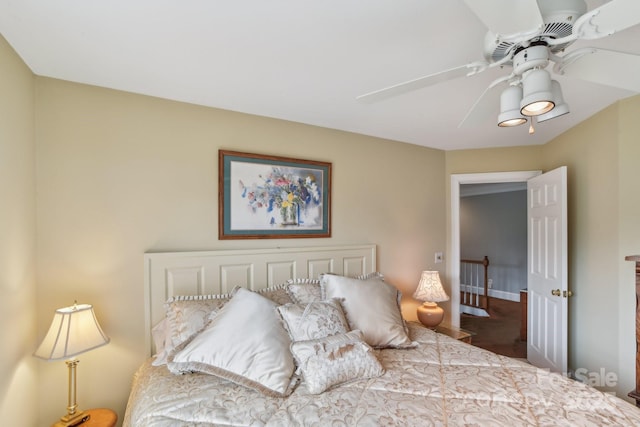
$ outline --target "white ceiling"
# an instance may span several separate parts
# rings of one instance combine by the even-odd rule
[[[356,101],[356,96],[384,87],[481,59],[485,26],[460,0],[225,0],[0,0],[0,31],[35,74],[180,101],[343,130],[447,150],[467,148],[542,144],[621,98],[629,97],[633,92],[559,76],[566,102],[571,106],[571,114],[538,125],[534,136],[528,135],[526,125],[505,130],[496,126],[499,90],[483,102],[484,121],[476,126],[457,128],[461,120],[490,82],[506,72],[495,68],[473,77],[458,79],[369,105]],[[594,41],[590,45],[640,54],[640,25],[606,38]],[[588,0],[589,10],[606,2],[599,0]],[[573,47],[588,45],[578,41]]]

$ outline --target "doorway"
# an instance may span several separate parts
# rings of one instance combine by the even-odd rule
[[[526,305],[520,301],[527,286],[527,248],[527,182],[511,183],[461,184],[460,200],[461,304],[460,324],[461,328],[475,333],[472,343],[477,346],[505,356],[526,359],[527,355],[526,333],[523,334],[522,326],[526,325]],[[488,261],[487,278],[489,299],[485,301],[483,296],[479,305],[485,309],[474,308],[476,301],[463,292],[473,290],[484,296],[484,289],[469,289],[470,285],[484,284],[484,269],[464,261],[469,259],[479,263],[486,257]]]
[[[451,175],[451,187],[450,191],[451,203],[451,231],[450,240],[451,248],[448,265],[449,269],[448,274],[450,279],[451,293],[451,324],[459,327],[460,317],[460,209],[460,193],[461,185],[466,184],[485,184],[494,183],[525,182],[532,178],[541,174],[541,171],[517,171],[515,172],[501,172],[466,174],[455,174]]]

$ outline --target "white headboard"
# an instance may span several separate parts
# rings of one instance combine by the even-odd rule
[[[371,273],[376,271],[376,247],[374,244],[347,246],[232,250],[181,252],[144,253],[145,281],[145,340],[146,348],[153,352],[153,343],[150,330],[165,316],[164,304],[166,300],[175,295],[189,295],[222,294],[230,292],[236,285],[255,290],[284,283],[289,279],[304,278],[317,278],[320,274],[329,272],[349,276]]]

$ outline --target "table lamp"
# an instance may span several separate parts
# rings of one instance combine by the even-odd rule
[[[111,340],[103,332],[96,318],[92,305],[76,303],[72,306],[57,309],[48,332],[35,352],[33,356],[49,361],[65,359],[69,370],[68,385],[68,401],[67,414],[61,417],[60,421],[56,423],[54,427],[63,427],[74,426],[87,420],[90,416],[79,409],[76,400],[76,367],[79,361],[74,357],[80,354],[107,344]]]
[[[417,288],[412,297],[424,303],[417,308],[417,316],[421,323],[425,326],[433,329],[442,322],[444,315],[444,310],[436,304],[439,302],[450,300],[442,286],[438,271],[423,271]]]

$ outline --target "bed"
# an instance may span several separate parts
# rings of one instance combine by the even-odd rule
[[[640,425],[640,410],[625,401],[568,378],[533,367],[525,362],[501,356],[437,333],[417,323],[402,321],[399,308],[399,294],[376,270],[376,245],[333,247],[145,254],[145,288],[149,357],[134,375],[123,426],[369,426],[388,425],[567,426]]]

